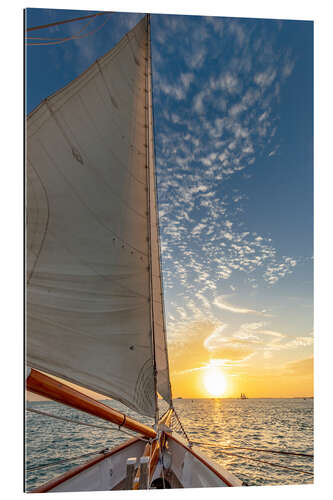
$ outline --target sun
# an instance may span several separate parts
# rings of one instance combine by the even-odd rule
[[[226,384],[226,379],[223,373],[218,367],[214,367],[210,366],[207,369],[204,375],[204,384],[207,390],[211,395],[216,397],[220,396],[225,393],[227,382]]]

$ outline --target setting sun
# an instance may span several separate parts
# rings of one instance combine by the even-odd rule
[[[218,367],[208,367],[204,375],[204,384],[208,392],[213,396],[220,396],[225,393],[226,387],[226,381],[225,377],[222,372]]]

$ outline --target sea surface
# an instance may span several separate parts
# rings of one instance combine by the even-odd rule
[[[175,399],[174,406],[191,441],[198,445],[204,453],[233,473],[249,485],[274,485],[311,484],[313,480],[313,458],[281,454],[276,454],[253,450],[261,449],[313,454],[313,398],[299,399]],[[81,464],[94,457],[85,457],[54,465],[55,462],[112,447],[129,439],[128,434],[120,431],[114,425],[54,402],[44,401],[42,402],[28,402],[27,407],[59,416],[95,424],[110,428],[110,430],[88,427],[44,416],[27,411],[25,428],[26,472],[25,483],[27,492],[73,467]],[[138,415],[117,402],[105,401],[105,403],[147,424],[151,424],[152,420]],[[52,462],[52,466],[38,468]]]

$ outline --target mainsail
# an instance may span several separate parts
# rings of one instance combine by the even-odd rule
[[[156,200],[152,106],[150,43],[150,24],[147,15],[109,52],[71,83],[40,104],[27,119],[27,361],[28,365],[118,400],[140,413],[150,416],[156,415],[157,392],[171,404],[171,397],[163,309]]]

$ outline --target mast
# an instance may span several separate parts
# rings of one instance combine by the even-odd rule
[[[159,221],[157,199],[157,184],[155,160],[154,127],[153,102],[152,64],[151,41],[151,28],[150,13],[146,15],[147,28],[147,59],[146,63],[147,101],[146,111],[147,115],[147,151],[149,206],[149,225],[150,273],[151,295],[152,333],[152,338],[155,382],[156,410],[155,421],[158,422],[158,412],[157,395],[158,393],[172,406],[171,388],[169,374],[169,364],[167,348],[163,292],[160,247]]]
[[[151,150],[152,144],[151,138],[153,129],[152,122],[152,93],[151,76],[150,31],[150,14],[146,14],[146,29],[147,37],[146,41],[147,53],[145,68],[145,79],[146,85],[145,92],[146,96],[145,103],[146,131],[146,149],[147,153],[146,158],[147,163],[146,167],[147,177],[147,202],[148,224],[148,245],[149,251],[148,255],[149,261],[149,270],[150,278],[149,282],[150,292],[151,318],[150,329],[152,341],[152,351],[154,378],[155,406],[155,425],[157,424],[159,415],[158,408],[157,383],[156,352],[154,318],[154,301],[153,290],[152,267],[152,257],[151,218],[151,203],[152,199],[151,186],[151,159],[154,159],[154,154]]]

